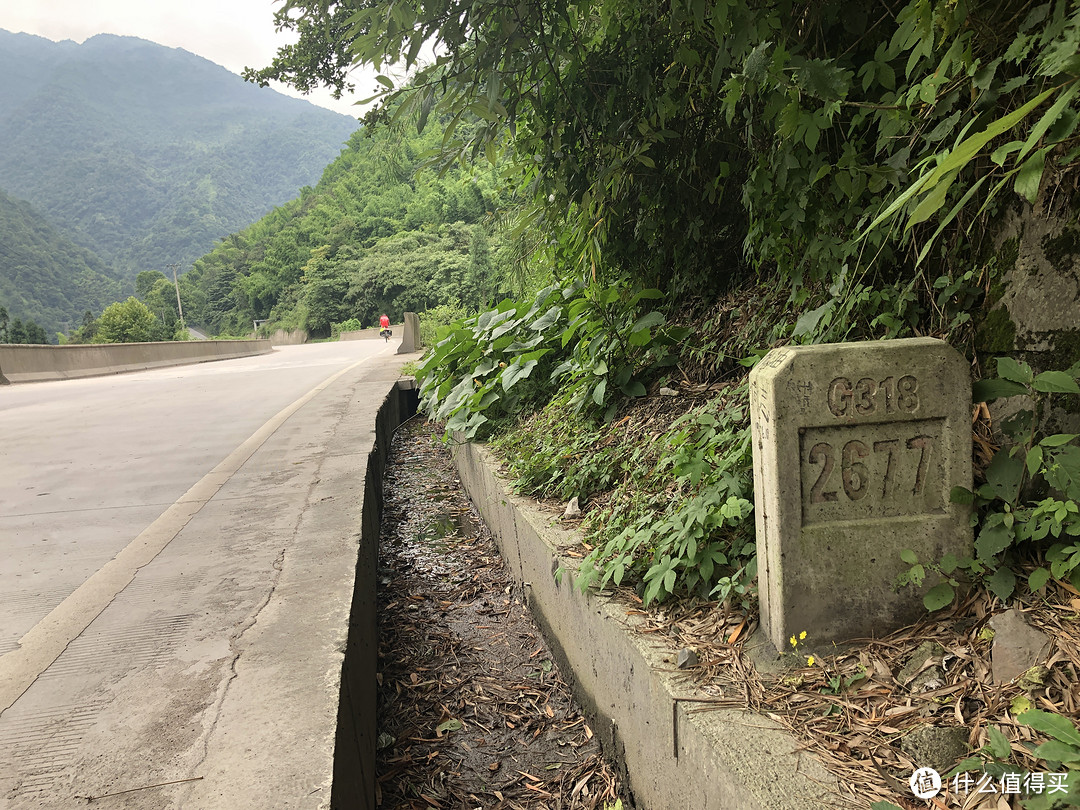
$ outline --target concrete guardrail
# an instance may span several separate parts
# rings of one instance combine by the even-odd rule
[[[106,375],[161,367],[237,358],[269,353],[273,350],[270,340],[222,340],[76,345],[57,346],[0,344],[0,383],[16,383],[57,380]]]

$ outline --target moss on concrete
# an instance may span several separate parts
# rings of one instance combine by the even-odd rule
[[[1003,353],[1013,351],[1015,346],[1016,327],[1012,320],[1006,307],[1002,304],[990,311],[976,329],[975,344],[978,351],[990,353]]]
[[[1003,242],[996,255],[997,262],[997,266],[1001,272],[1007,272],[1015,267],[1019,257],[1020,243],[1020,237],[1018,236]]]
[[[1046,259],[1053,267],[1058,267],[1063,259],[1075,258],[1080,255],[1080,227],[1069,227],[1062,230],[1061,234],[1055,237],[1046,236],[1042,241],[1041,248]]]
[[[1053,333],[1053,349],[1047,358],[1047,362],[1043,364],[1047,369],[1066,370],[1070,368],[1080,360],[1080,329],[1073,330],[1060,330]]]

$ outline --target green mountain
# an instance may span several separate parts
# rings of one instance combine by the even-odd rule
[[[444,303],[474,311],[506,287],[509,262],[505,238],[493,226],[494,214],[507,203],[499,171],[491,166],[475,172],[452,166],[441,174],[425,166],[425,159],[441,141],[443,129],[432,122],[421,136],[411,127],[355,133],[338,159],[327,167],[319,183],[242,231],[227,238],[180,279],[187,319],[217,332],[249,332],[253,319],[269,319],[286,328],[304,328],[314,335],[328,334],[332,324],[355,318],[371,326],[384,311],[397,320],[405,310],[421,311]]]
[[[80,44],[0,31],[0,184],[7,192],[25,200],[75,242],[91,249],[129,281],[140,271],[190,264],[222,237],[243,228],[315,181],[359,124],[353,119],[254,85],[201,57],[134,38],[100,35]]]
[[[77,326],[88,309],[97,312],[119,298],[124,284],[110,273],[110,268],[92,252],[73,243],[54,228],[26,202],[12,198],[0,191],[0,303],[12,317],[37,322],[50,337],[57,331]]]

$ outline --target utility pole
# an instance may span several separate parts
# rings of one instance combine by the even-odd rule
[[[181,326],[187,325],[185,323],[179,289],[178,283],[177,272],[179,265],[177,264],[168,265],[172,270],[174,278],[174,285],[176,293],[178,308],[178,310]]]

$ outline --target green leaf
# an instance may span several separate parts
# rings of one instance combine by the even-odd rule
[[[1071,763],[1080,761],[1080,748],[1057,740],[1052,740],[1036,747],[1032,753],[1036,756],[1044,760],[1063,763]]]
[[[462,724],[460,720],[452,718],[441,723],[436,727],[437,737],[449,731],[458,731],[462,729]]]
[[[507,367],[500,376],[501,383],[504,390],[509,391],[517,382],[530,376],[537,364],[537,360],[531,360],[523,364],[516,363]]]
[[[1005,567],[1000,567],[987,581],[987,586],[996,596],[1004,602],[1008,600],[1012,595],[1015,589],[1016,580],[1015,576],[1009,568]]]
[[[1052,448],[1061,446],[1069,443],[1076,439],[1080,434],[1053,434],[1042,439],[1039,443],[1042,447]]]
[[[901,810],[903,809],[888,801],[881,801],[870,803],[871,810]]]
[[[947,606],[952,603],[955,595],[954,588],[948,582],[942,582],[930,589],[923,597],[924,605],[929,612],[937,611]]]
[[[1000,378],[1025,385],[1030,385],[1033,380],[1033,373],[1031,368],[1025,363],[1016,361],[1015,359],[1006,356],[997,358],[997,367],[999,379]]]
[[[1027,387],[1020,383],[1002,379],[983,379],[975,382],[972,387],[972,396],[973,402],[989,402],[1000,398],[1020,395],[1028,393]]]
[[[985,471],[987,483],[995,497],[1011,504],[1017,500],[1019,488],[1023,480],[1025,469],[1025,460],[1012,455],[1006,448],[997,452]]]
[[[1069,719],[1063,716],[1037,709],[1033,709],[1020,715],[1017,719],[1032,728],[1068,744],[1080,747],[1080,733]]]
[[[1039,590],[1046,584],[1050,577],[1051,572],[1047,568],[1041,567],[1031,573],[1028,577],[1028,586],[1030,591],[1034,592]]]
[[[646,393],[646,388],[640,381],[633,380],[619,387],[623,394],[630,397],[643,397]]]
[[[988,740],[987,747],[992,755],[999,760],[1006,760],[1012,755],[1012,747],[1010,742],[1006,736],[997,728],[992,726],[987,727]]]
[[[1032,128],[1027,140],[1017,157],[1018,160],[1023,159],[1037,144],[1043,137],[1052,124],[1058,119],[1065,110],[1072,99],[1080,88],[1080,82],[1073,81],[1069,87],[1061,94],[1055,102]],[[1040,150],[1044,156],[1049,146]]]
[[[1033,205],[1038,197],[1045,164],[1045,157],[1051,147],[1044,147],[1026,159],[1021,166],[1014,180],[1014,191],[1026,200]]]
[[[944,205],[947,193],[958,176],[958,170],[948,175],[930,189],[911,213],[905,226],[905,231],[928,219],[933,215]]]
[[[955,504],[966,505],[973,503],[975,498],[975,493],[961,486],[955,486],[950,491],[950,502]]]
[[[993,560],[1000,553],[1009,547],[1014,539],[1013,532],[1002,523],[993,526],[985,527],[980,532],[975,544],[975,549],[978,559],[988,562]]]
[[[541,317],[532,323],[529,328],[536,331],[540,332],[545,330],[557,322],[562,312],[561,306],[553,306]]]
[[[907,563],[909,565],[913,565],[918,564],[918,558],[914,551],[910,549],[905,549],[900,552],[900,556],[903,562]]]
[[[1043,450],[1041,446],[1034,446],[1028,452],[1026,456],[1025,463],[1029,476],[1033,476],[1038,472],[1041,467],[1043,459]]]
[[[637,319],[631,328],[630,332],[635,333],[645,329],[649,329],[663,324],[666,319],[664,315],[657,311],[650,311],[649,313]]]
[[[602,378],[592,391],[592,398],[596,405],[602,405],[603,403],[607,385],[607,378]]]
[[[1037,391],[1045,393],[1065,393],[1080,394],[1080,386],[1068,373],[1061,371],[1045,371],[1035,376],[1031,386]]]
[[[811,333],[817,326],[821,319],[835,307],[836,301],[834,299],[815,309],[805,313],[799,317],[792,331],[792,337],[799,337]]]

